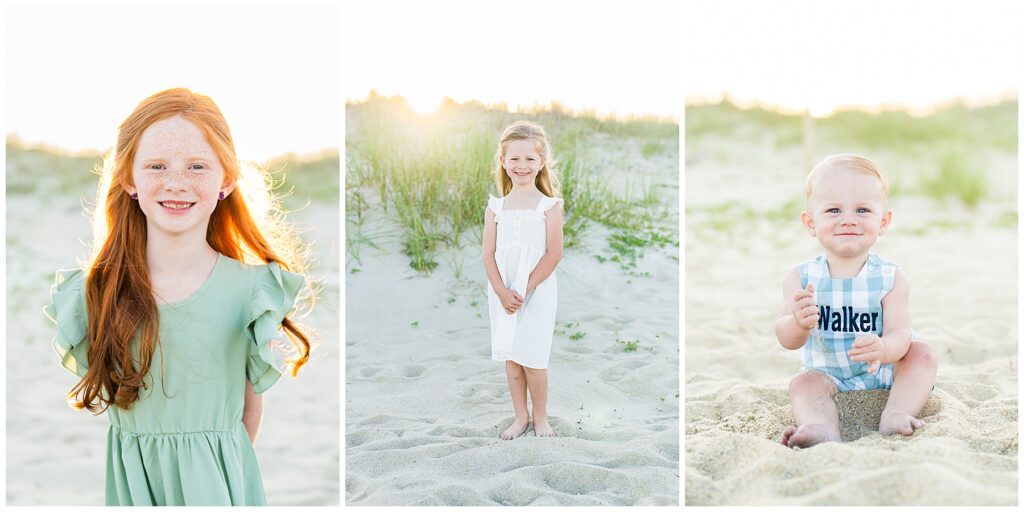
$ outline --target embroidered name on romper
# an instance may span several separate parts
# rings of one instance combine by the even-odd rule
[[[859,313],[855,312],[853,307],[849,306],[842,306],[839,311],[833,311],[831,306],[823,305],[819,307],[819,314],[818,328],[835,332],[873,332],[877,331],[877,322],[878,312],[864,313]]]

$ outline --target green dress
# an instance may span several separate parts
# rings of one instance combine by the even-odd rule
[[[269,341],[284,338],[278,329],[285,315],[292,310],[296,296],[304,284],[301,276],[281,270],[277,264],[247,265],[220,254],[206,283],[189,297],[173,304],[158,304],[160,340],[145,387],[128,411],[112,405],[106,412],[111,424],[107,437],[106,496],[107,505],[265,505],[265,495],[255,454],[242,422],[246,378],[251,382],[257,394],[267,390],[282,375],[273,363]],[[47,312],[59,328],[53,344],[65,368],[82,377],[88,366],[87,320],[82,270],[60,271]]]

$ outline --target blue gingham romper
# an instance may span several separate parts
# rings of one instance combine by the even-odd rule
[[[803,348],[803,369],[822,372],[833,380],[840,392],[891,388],[893,380],[893,364],[882,364],[876,373],[868,373],[869,363],[851,361],[847,353],[857,337],[869,332],[881,337],[883,332],[881,300],[893,288],[897,264],[870,253],[866,262],[856,277],[843,279],[834,279],[830,277],[827,260],[824,255],[800,264],[798,268],[803,289],[809,282],[814,284],[816,302],[819,307],[820,317],[817,329],[812,330]]]

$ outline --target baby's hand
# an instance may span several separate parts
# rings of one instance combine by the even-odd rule
[[[806,330],[812,330],[818,323],[820,314],[814,298],[814,288],[812,283],[808,283],[807,289],[802,289],[795,292],[791,308],[794,319],[800,327]]]
[[[499,293],[499,298],[506,313],[511,314],[515,313],[522,305],[524,301],[522,297],[515,291],[509,288],[505,288],[503,292]]]
[[[870,362],[871,364],[867,371],[871,373],[876,372],[882,363],[885,353],[885,348],[881,339],[877,335],[872,333],[857,338],[848,352],[851,361],[864,362]]]

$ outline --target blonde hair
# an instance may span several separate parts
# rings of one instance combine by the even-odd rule
[[[508,143],[512,141],[523,140],[535,140],[537,153],[542,157],[544,163],[537,175],[536,186],[542,193],[549,197],[560,197],[559,182],[554,168],[555,162],[547,136],[544,130],[540,125],[527,121],[516,121],[505,129],[501,137],[495,157],[495,165],[494,172],[497,187],[502,196],[508,195],[512,187],[511,179],[507,174],[503,165],[504,158]]]
[[[821,173],[828,169],[841,168],[852,170],[859,173],[876,177],[880,181],[882,188],[883,203],[887,205],[887,199],[889,187],[888,182],[879,165],[871,159],[861,155],[850,153],[841,153],[826,157],[814,167],[806,177],[805,186],[806,199],[810,201],[814,185],[820,177]]]

